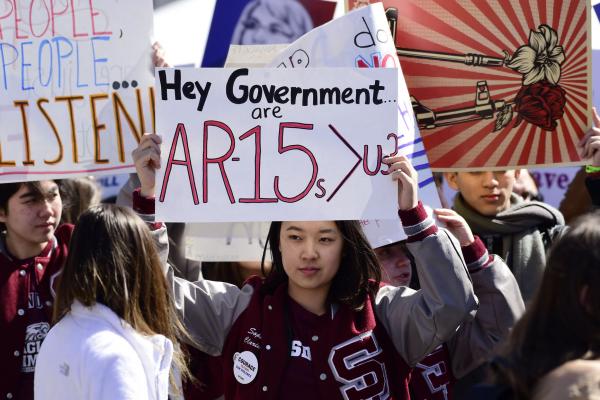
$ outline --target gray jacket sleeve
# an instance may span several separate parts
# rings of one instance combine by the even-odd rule
[[[379,319],[384,325],[400,354],[409,365],[413,366],[440,344],[452,337],[461,323],[471,318],[477,307],[477,300],[473,292],[473,287],[458,243],[447,231],[443,229],[427,236],[422,240],[407,244],[411,253],[415,258],[422,290],[417,291],[404,287],[383,286],[376,295],[376,312]],[[410,237],[410,227],[404,229]]]
[[[175,277],[173,267],[168,264],[167,260],[169,249],[166,225],[160,224],[152,233],[167,280],[167,284],[170,288],[176,308],[193,342],[191,344],[208,354],[216,356],[220,354],[225,340],[233,324],[249,303],[254,289],[250,285],[246,285],[241,289],[228,283],[203,280],[191,282],[181,278]],[[150,214],[138,214],[148,222],[153,222],[154,216]]]
[[[169,265],[167,273],[167,281],[172,290],[175,305],[183,320],[185,326],[193,341],[193,345],[208,354],[216,356],[220,355],[226,338],[232,326],[239,316],[247,308],[253,293],[253,287],[247,284],[241,289],[228,283],[205,280],[190,282],[174,276],[173,269]]]
[[[475,293],[479,300],[479,309],[474,319],[462,324],[458,331],[448,342],[448,346],[452,362],[453,375],[457,378],[462,377],[489,359],[508,336],[509,331],[523,313],[525,308],[517,282],[505,262],[499,256],[493,256],[491,263],[486,267],[471,274]]]

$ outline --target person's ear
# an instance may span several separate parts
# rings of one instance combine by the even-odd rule
[[[456,191],[459,191],[459,187],[457,181],[457,177],[458,173],[456,172],[444,172],[444,177],[445,179],[448,183],[449,187]]]
[[[5,223],[6,221],[6,213],[4,209],[0,208],[0,223]]]

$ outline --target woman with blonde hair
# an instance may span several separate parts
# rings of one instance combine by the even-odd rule
[[[185,334],[174,309],[151,232],[141,218],[129,209],[111,205],[101,205],[92,208],[81,215],[72,237],[69,255],[58,284],[54,309],[54,326],[48,334],[38,355],[34,387],[36,399],[168,399],[169,384],[173,390],[177,386],[171,365],[184,377],[188,375],[183,356],[178,349],[177,343]]]

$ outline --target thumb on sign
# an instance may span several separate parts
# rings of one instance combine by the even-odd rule
[[[404,155],[395,156],[385,158],[381,161],[389,166],[388,174],[389,172],[393,179],[398,182],[398,205],[400,210],[408,210],[418,206],[418,176],[417,172],[413,167],[411,161]]]

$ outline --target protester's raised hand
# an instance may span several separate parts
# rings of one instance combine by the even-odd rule
[[[393,179],[398,181],[398,205],[400,210],[407,210],[416,207],[418,203],[418,174],[407,157],[402,155],[384,158],[382,161],[389,166],[388,172],[390,173]]]
[[[155,42],[152,46],[152,62],[155,68],[156,67],[170,67],[171,65],[166,61],[165,52],[165,51],[159,42]]]
[[[578,144],[580,155],[583,159],[592,159],[592,165],[596,167],[600,167],[600,117],[596,109],[597,108],[593,108],[593,117],[595,126],[590,129],[583,137]]]
[[[153,197],[155,193],[155,181],[156,169],[160,168],[160,144],[162,141],[160,137],[156,134],[144,133],[138,146],[132,153],[132,157],[135,164],[137,174],[141,184],[141,195],[145,197]]]
[[[461,246],[467,246],[474,242],[474,236],[466,220],[453,210],[449,209],[437,209],[433,212],[439,220],[446,225],[446,228],[458,239]]]

